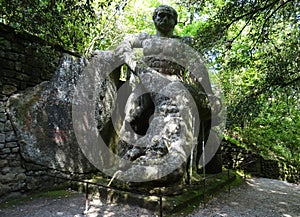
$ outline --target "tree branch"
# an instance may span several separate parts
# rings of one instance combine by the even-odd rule
[[[251,11],[249,12],[237,17],[228,24],[226,25],[226,29],[227,29],[234,23],[245,17],[250,15],[252,16],[257,13],[257,12],[262,11],[268,8],[273,6],[278,2],[280,1],[276,0],[275,1],[263,7],[259,8],[255,9],[257,10]]]
[[[292,1],[293,0],[289,0],[285,1],[284,3],[284,0],[282,4],[281,2],[280,4],[270,15],[266,17],[261,29],[261,34],[262,34],[265,27],[268,21],[277,11],[288,3]]]
[[[234,41],[235,40],[239,37],[244,30],[248,25],[250,22],[253,15],[251,15],[251,16],[243,27],[240,31],[231,41],[232,44]]]
[[[266,17],[260,31],[260,33],[256,41],[254,42],[252,47],[255,47],[259,40],[263,34],[263,31],[266,25],[266,24],[268,21],[277,11],[288,3],[294,1],[292,0],[288,0],[284,2],[279,5],[270,15]]]
[[[288,82],[281,84],[280,87],[283,88],[291,85],[299,81],[300,81],[300,77],[298,77]]]

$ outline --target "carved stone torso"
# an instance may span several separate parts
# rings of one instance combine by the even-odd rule
[[[168,60],[168,56],[162,56],[159,54],[163,53],[161,49],[167,49],[169,48],[164,46],[166,45],[161,45],[153,44],[153,41],[150,40],[158,37],[154,35],[143,35],[146,37],[142,39],[143,51],[143,57],[142,61],[147,64],[146,65],[160,73],[168,75],[175,75],[179,77],[180,78],[183,76],[185,68],[175,62]],[[174,36],[175,39],[177,39],[186,44],[191,45],[191,37],[180,37]],[[170,56],[176,55],[178,55],[173,53],[177,51],[175,50],[171,49],[169,53]]]

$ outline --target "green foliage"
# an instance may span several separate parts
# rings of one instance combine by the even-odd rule
[[[25,31],[36,35],[50,42],[87,55],[94,49],[105,49],[116,46],[123,38],[126,33],[135,33],[146,32],[153,34],[155,30],[152,21],[152,13],[155,7],[161,4],[169,4],[177,10],[179,15],[179,21],[174,33],[181,35],[188,35],[194,37],[194,47],[205,57],[208,66],[214,73],[214,78],[221,82],[226,101],[228,115],[226,136],[242,144],[256,147],[264,157],[288,160],[294,164],[300,164],[300,120],[299,106],[300,102],[300,76],[299,72],[300,64],[300,2],[289,0],[208,0],[204,1],[186,0],[178,1],[140,0],[87,0],[83,1],[75,0],[36,0],[30,1],[0,0],[2,11],[0,21],[14,27],[20,31]]]
[[[92,47],[103,49],[114,43],[121,30],[117,28],[117,15],[126,2],[121,0],[117,1],[87,0],[83,1],[75,0],[61,0],[57,1],[49,0],[44,0],[40,1],[36,0],[32,1],[27,0],[23,1],[11,0],[2,0],[0,3],[1,8],[3,8],[1,22],[12,26],[21,32],[25,31],[38,36],[49,42],[83,53],[90,51],[91,46]]]
[[[296,165],[300,163],[300,136],[299,138],[300,120],[299,111],[300,99],[299,94],[297,94],[290,89],[283,93],[278,90],[273,91],[273,93],[261,107],[261,111],[253,121],[249,122],[242,127],[237,127],[233,130],[240,136],[237,139],[258,149],[264,158],[279,160],[284,159]]]
[[[204,54],[211,67],[218,72],[217,76],[222,85],[228,108],[227,131],[227,136],[256,149],[265,157],[275,159],[285,159],[296,165],[300,165],[300,140],[299,122],[300,116],[299,110],[300,90],[300,76],[299,71],[300,65],[300,31],[299,2],[290,0],[280,1],[251,1],[247,0],[235,1],[212,1],[205,1],[205,7],[199,12],[209,14],[209,19],[205,22],[197,20],[199,28],[195,36],[196,48]],[[210,5],[214,5],[214,11],[209,13],[205,12]]]

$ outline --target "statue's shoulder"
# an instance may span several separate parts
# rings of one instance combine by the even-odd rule
[[[127,45],[129,43],[132,47],[136,48],[141,47],[141,46],[145,40],[151,37],[150,34],[146,33],[137,33],[133,34],[129,34],[125,35],[125,36],[122,42],[120,43]]]
[[[143,41],[147,39],[151,38],[151,35],[147,33],[142,32],[144,33],[140,33],[132,34],[128,35],[126,38],[132,39],[136,41]]]
[[[181,39],[182,42],[188,45],[192,46],[193,44],[193,38],[190,36],[183,36]]]
[[[186,44],[190,46],[194,45],[193,44],[193,38],[190,36],[182,36],[184,37],[178,36],[173,36],[173,38],[177,39]]]
[[[153,36],[148,33],[142,32],[143,33],[139,33],[139,36],[140,40],[144,40],[148,39],[152,37]]]

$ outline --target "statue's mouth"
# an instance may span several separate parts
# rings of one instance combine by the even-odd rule
[[[169,29],[170,28],[170,24],[167,23],[169,22],[165,22],[163,21],[161,22],[160,22],[158,26],[161,28],[165,29]]]
[[[163,20],[158,23],[161,25],[168,25],[168,22],[164,20]]]

